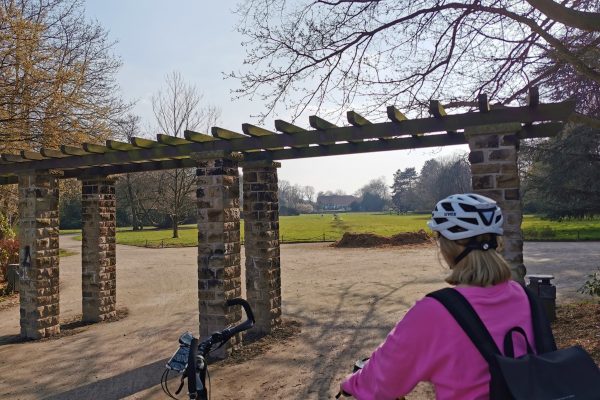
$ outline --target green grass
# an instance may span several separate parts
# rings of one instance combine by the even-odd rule
[[[525,215],[522,227],[525,240],[600,240],[600,219],[576,220],[553,221],[543,219],[533,215]]]
[[[427,230],[426,223],[430,216],[429,214],[401,215],[378,213],[341,213],[337,214],[311,214],[296,216],[280,216],[280,237],[283,242],[307,242],[339,240],[344,232],[371,233],[388,236],[401,232]],[[548,221],[532,215],[525,215],[523,225],[525,240],[600,240],[600,219],[579,221]],[[174,247],[197,246],[197,233],[196,224],[180,226],[179,232],[180,238],[173,240],[171,229],[161,230],[150,228],[139,231],[133,231],[129,228],[118,228],[116,238],[118,244],[153,247]],[[74,233],[80,233],[79,229],[67,232]],[[241,231],[243,239],[243,220]],[[81,239],[79,234],[76,238]]]

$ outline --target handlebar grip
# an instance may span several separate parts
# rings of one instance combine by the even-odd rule
[[[248,320],[252,322],[251,326],[255,323],[255,319],[251,308],[248,302],[245,300],[241,298],[236,298],[225,301],[227,306],[240,305],[242,306],[245,312]]]
[[[187,373],[188,383],[187,381],[188,391],[190,398],[196,398],[197,393],[196,376],[197,360],[198,348],[199,340],[194,337],[191,341],[190,346],[190,350],[188,354]]]

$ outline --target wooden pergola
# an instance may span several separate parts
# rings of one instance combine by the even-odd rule
[[[108,139],[104,145],[85,143],[80,147],[62,145],[59,150],[42,148],[39,152],[23,151],[18,154],[0,154],[0,184],[17,183],[18,175],[31,170],[55,169],[63,171],[62,178],[74,178],[82,176],[105,175],[189,167],[196,167],[196,162],[192,156],[210,159],[219,158],[234,152],[243,152],[242,162],[271,161],[385,151],[467,144],[464,129],[508,123],[519,123],[523,126],[518,132],[519,139],[553,136],[562,129],[562,124],[573,111],[576,103],[570,101],[550,104],[531,103],[527,106],[496,109],[491,110],[485,95],[480,95],[479,100],[479,111],[452,115],[448,115],[439,101],[431,100],[429,110],[432,117],[411,120],[393,106],[387,108],[388,122],[373,123],[352,110],[347,113],[348,126],[337,126],[317,116],[309,116],[311,129],[305,129],[281,120],[275,120],[275,132],[249,124],[242,124],[242,133],[216,127],[211,128],[212,135],[185,130],[185,138],[159,134],[156,141],[135,137],[129,143]]]
[[[281,294],[277,168],[282,160],[465,144],[469,144],[473,190],[498,201],[505,214],[505,257],[513,269],[514,278],[520,280],[524,278],[521,226],[522,217],[517,164],[518,145],[521,139],[553,136],[559,132],[576,106],[572,101],[540,105],[536,90],[530,93],[528,106],[491,109],[485,94],[478,97],[478,111],[449,115],[438,101],[430,101],[428,118],[410,119],[393,106],[387,108],[388,122],[373,123],[352,110],[347,113],[348,126],[339,126],[313,115],[309,119],[311,129],[305,129],[281,120],[275,120],[275,131],[244,123],[240,133],[213,126],[209,134],[187,131],[184,138],[158,134],[156,141],[133,137],[129,143],[109,139],[104,145],[85,143],[79,147],[64,145],[59,148],[0,155],[0,184],[19,184],[19,228],[21,272],[21,335],[30,338],[45,337],[59,333],[59,246],[58,179],[77,178],[82,181],[82,296],[83,320],[99,321],[116,316],[115,174],[182,168],[196,168],[198,223],[198,286],[200,334],[204,336],[240,319],[241,310],[225,306],[224,300],[241,295],[241,261],[239,185],[238,166],[243,168],[246,289],[247,297],[255,312],[258,332],[267,333],[281,321]]]

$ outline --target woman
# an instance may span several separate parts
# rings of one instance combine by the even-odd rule
[[[436,299],[425,297],[416,303],[390,333],[384,343],[377,348],[364,368],[346,378],[341,385],[342,392],[361,400],[392,400],[403,396],[411,391],[419,381],[428,381],[434,385],[437,399],[488,399],[490,382],[489,366],[464,332],[447,310]],[[534,338],[528,299],[522,287],[511,279],[510,267],[496,250],[501,241],[503,216],[500,209],[492,199],[475,194],[451,195],[437,203],[428,226],[437,233],[439,249],[450,270],[446,281],[462,294],[474,308],[498,346],[502,348],[505,332],[518,325],[524,329],[528,338]],[[525,339],[515,337],[515,356],[526,354]]]

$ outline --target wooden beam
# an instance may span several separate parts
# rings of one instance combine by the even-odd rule
[[[480,112],[485,113],[489,112],[491,110],[487,94],[482,93],[478,95],[478,108]]]
[[[539,99],[540,101],[539,94],[539,89],[537,86],[533,86],[529,89],[527,97],[527,103],[529,107],[537,107],[539,104]]]
[[[40,152],[44,157],[49,158],[63,158],[68,156],[59,150],[43,148],[41,148]]]
[[[354,126],[360,126],[371,125],[372,123],[367,119],[356,112],[354,111],[348,111],[347,114],[347,119],[350,124]]]
[[[339,155],[386,151],[417,148],[434,147],[453,145],[465,144],[466,140],[463,134],[460,133],[455,135],[439,134],[424,136],[418,138],[408,137],[391,139],[384,141],[366,141],[358,144],[348,143],[340,143],[335,145],[325,146],[315,146],[307,148],[297,149],[288,149],[270,152],[266,152],[261,159],[254,153],[246,154],[244,162],[251,162],[261,160],[269,161],[302,158],[307,158]]]
[[[518,135],[520,139],[540,138],[556,136],[557,134],[561,132],[564,127],[564,123],[543,123],[545,124],[529,125],[524,125]]]
[[[61,145],[60,148],[61,152],[67,155],[74,155],[78,156],[83,155],[89,155],[90,153],[81,148],[67,145]]]
[[[211,130],[212,135],[216,138],[226,140],[236,139],[249,137],[243,134],[222,128],[218,127],[212,127]]]
[[[105,146],[94,144],[88,143],[84,143],[82,146],[84,150],[90,153],[95,153],[102,154],[107,153],[112,151],[112,150]]]
[[[252,125],[247,123],[242,123],[242,130],[247,136],[257,137],[273,135],[279,135],[276,133],[263,128]],[[285,147],[274,147],[272,148],[268,148],[265,150],[280,150]]]
[[[364,117],[359,114],[356,112],[352,111],[348,111],[347,114],[347,119],[350,124],[357,127],[369,125],[373,124],[372,123]],[[357,141],[353,140],[348,142],[350,143],[362,143],[362,139]]]
[[[161,144],[167,145],[170,146],[177,146],[181,145],[190,144],[191,142],[185,139],[173,136],[162,134],[158,134],[157,137],[157,141]]]
[[[288,122],[281,120],[276,120],[274,121],[275,125],[275,129],[280,132],[287,134],[294,134],[298,133],[307,132],[307,130]]]
[[[446,111],[440,101],[436,100],[430,100],[429,105],[429,110],[430,114],[436,118],[439,118],[444,117],[448,115]]]
[[[335,128],[339,127],[338,126],[315,115],[311,115],[310,117],[309,115],[309,122],[310,126],[316,129],[321,131],[330,129]]]
[[[264,136],[273,135],[277,135],[277,133],[272,131],[246,123],[242,123],[242,130],[245,135],[257,137]]]
[[[405,114],[398,110],[396,107],[392,106],[387,106],[386,110],[388,119],[389,119],[393,122],[399,123],[408,120],[408,119]]]
[[[28,161],[19,155],[13,154],[0,154],[0,159],[5,162],[8,163],[20,163],[26,161]]]
[[[288,135],[292,135],[300,133],[307,132],[307,130],[298,126],[282,120],[275,120],[274,122],[276,130],[283,133]],[[294,148],[299,148],[308,147],[308,145],[301,146],[291,146]]]
[[[392,122],[399,123],[405,121],[409,120],[408,119],[405,114],[398,110],[396,107],[392,106],[387,106],[386,112],[387,114],[388,120],[389,118]],[[420,134],[414,134],[411,136],[415,137],[419,137],[422,135]],[[388,140],[386,139],[379,139],[382,140]]]
[[[137,137],[132,137],[131,136],[130,141],[132,145],[138,148],[142,148],[147,149],[163,146],[163,145],[156,141],[151,140],[149,139]]]
[[[13,175],[14,176],[4,176],[0,177],[0,185],[15,184],[19,183],[18,182],[18,177]]]
[[[42,155],[42,154],[25,150],[21,150],[20,153],[21,157],[27,160],[42,160],[47,158]]]
[[[336,128],[338,128],[338,126],[317,116],[313,115],[309,117],[309,122],[310,126],[314,128],[318,131],[324,131]],[[335,144],[335,140],[331,142],[327,142],[319,143],[319,145],[331,145]]]
[[[200,143],[212,141],[217,140],[217,139],[212,136],[206,134],[193,131],[189,130],[185,130],[184,135],[185,139],[192,142]]]
[[[106,143],[106,147],[107,147],[112,150],[121,151],[128,151],[136,149],[137,147],[130,143],[113,140],[107,140]]]
[[[252,150],[275,147],[294,147],[338,141],[360,140],[382,138],[391,138],[399,136],[463,129],[474,126],[504,123],[526,123],[552,121],[561,122],[569,118],[575,108],[575,101],[567,101],[559,103],[541,104],[535,108],[527,107],[510,107],[503,109],[494,109],[487,113],[468,113],[449,115],[443,118],[424,118],[407,120],[402,123],[383,122],[360,127],[346,126],[323,131],[306,131],[288,135],[271,135],[259,137],[249,137],[229,141],[223,140],[201,143],[194,143],[178,146],[164,146],[121,152],[112,152],[104,154],[89,154],[78,157],[68,157],[61,159],[49,159],[0,165],[0,175],[14,174],[34,169],[68,169],[86,167],[110,163],[114,164],[146,161],[159,158],[170,158],[188,155],[193,152],[221,150],[232,152],[246,152]]]

